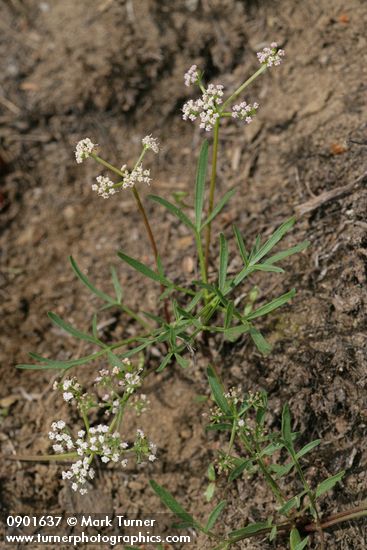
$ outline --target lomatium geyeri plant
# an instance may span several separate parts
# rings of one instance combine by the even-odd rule
[[[269,68],[281,64],[284,52],[274,43],[258,53],[259,69],[233,92],[226,95],[223,86],[204,82],[204,74],[194,64],[183,77],[187,86],[196,86],[200,94],[199,99],[190,99],[183,107],[183,119],[198,123],[208,136],[212,133],[210,184],[206,190],[209,143],[207,139],[203,141],[199,155],[192,209],[193,217],[181,202],[175,204],[160,196],[150,195],[150,199],[173,215],[191,232],[196,249],[198,270],[194,277],[174,279],[164,269],[165,258],[160,254],[150,220],[140,196],[140,187],[151,184],[151,173],[143,163],[148,152],[159,153],[158,139],[149,135],[143,138],[140,154],[132,167],[113,165],[104,158],[100,148],[88,137],[77,143],[75,154],[77,163],[93,161],[103,167],[103,173],[98,175],[91,188],[102,198],[119,200],[118,193],[132,193],[145,228],[152,252],[152,265],[147,265],[121,251],[117,255],[128,266],[156,283],[159,289],[156,312],[134,311],[123,301],[123,292],[115,268],[111,268],[113,296],[99,289],[82,271],[74,258],[70,258],[72,269],[83,285],[101,301],[101,308],[93,315],[90,331],[81,331],[52,312],[48,314],[53,324],[92,347],[87,355],[67,360],[54,360],[32,353],[31,357],[38,363],[18,365],[26,369],[57,369],[64,373],[58,387],[79,407],[84,424],[77,437],[67,431],[62,421],[57,421],[51,434],[54,439],[56,457],[77,458],[72,469],[64,472],[63,477],[72,481],[74,489],[85,489],[86,479],[91,479],[91,464],[95,458],[125,464],[125,454],[129,452],[153,460],[155,447],[141,434],[132,442],[127,433],[124,443],[120,438],[124,409],[131,404],[134,394],[126,389],[127,380],[132,376],[142,380],[152,371],[160,372],[176,361],[180,367],[188,367],[196,348],[208,346],[208,335],[219,335],[232,342],[248,334],[260,352],[266,356],[272,349],[257,325],[257,320],[289,302],[295,293],[294,289],[270,300],[263,299],[261,305],[256,305],[257,293],[250,276],[258,272],[284,273],[279,263],[288,257],[305,249],[308,245],[307,240],[286,250],[272,251],[295,224],[294,217],[285,221],[265,240],[259,235],[249,250],[239,228],[233,226],[233,234],[241,265],[237,272],[229,271],[229,244],[224,234],[219,233],[219,250],[217,266],[213,262],[212,224],[237,190],[229,188],[216,203],[216,184],[221,122],[231,120],[250,124],[260,108],[258,102],[248,103],[243,96],[244,90]],[[69,369],[97,362],[97,369],[107,373],[107,362],[112,370],[100,378],[112,384],[118,380],[119,389],[110,390],[105,400],[92,399],[81,392],[77,382],[64,378]],[[275,477],[268,467],[263,470],[256,446],[270,438],[262,433],[247,447],[248,438],[247,429],[247,411],[234,410],[234,401],[226,400],[225,411],[229,416],[229,406],[233,418],[230,450],[238,438],[245,446],[249,468],[259,467],[268,482]],[[133,320],[140,329],[135,335],[116,342],[104,342],[99,331],[98,316],[101,312],[117,308]],[[141,360],[142,352],[151,346],[162,353],[157,368],[147,367]],[[274,453],[286,448],[292,458],[294,468],[300,473],[297,454],[282,434],[283,440],[273,439]],[[89,425],[88,410],[93,415],[99,406],[113,417],[110,424]],[[317,517],[313,493],[309,490],[296,498],[296,505],[307,493],[309,510]],[[256,396],[247,410],[257,408],[262,398]],[[228,454],[224,461],[234,465],[237,461]],[[288,514],[287,500],[281,502]],[[278,485],[271,482],[273,493]]]
[[[208,548],[215,550],[227,550],[236,546],[240,541],[253,537],[261,537],[273,542],[278,535],[288,536],[290,550],[301,550],[306,547],[312,533],[318,533],[320,537],[320,548],[326,549],[323,530],[340,522],[362,517],[367,514],[365,506],[332,516],[320,517],[318,502],[321,497],[341,480],[345,472],[342,471],[318,483],[315,488],[311,487],[302,464],[303,458],[321,443],[319,439],[302,446],[297,444],[300,434],[292,431],[292,421],[288,404],[283,407],[280,430],[271,430],[267,421],[268,399],[265,392],[243,394],[239,387],[226,391],[218,373],[210,366],[207,373],[214,405],[210,410],[208,430],[228,433],[228,443],[219,451],[216,463],[210,465],[209,476],[212,486],[217,475],[224,474],[228,479],[228,486],[242,476],[246,476],[248,483],[257,475],[262,476],[275,502],[273,512],[263,521],[249,524],[221,535],[213,531],[227,505],[227,500],[222,500],[213,508],[205,524],[190,515],[165,488],[151,480],[151,486],[162,501],[181,521],[178,527],[185,528],[191,527],[205,534],[208,538]],[[223,528],[219,528],[219,532],[223,532]]]
[[[70,481],[72,490],[85,494],[88,490],[88,484],[95,476],[93,461],[99,459],[104,463],[110,463],[126,468],[130,457],[135,457],[138,464],[144,464],[148,461],[155,462],[157,446],[147,438],[141,429],[137,429],[133,441],[123,441],[121,437],[121,431],[123,427],[124,414],[128,409],[132,410],[139,416],[148,409],[149,403],[145,394],[138,393],[142,382],[141,373],[143,367],[134,368],[129,359],[124,359],[123,363],[124,369],[117,367],[101,369],[93,384],[93,392],[85,391],[75,377],[63,379],[55,382],[53,388],[61,392],[64,401],[77,408],[82,424],[79,428],[70,429],[64,420],[54,421],[51,425],[51,430],[48,435],[52,443],[52,448],[55,454],[49,457],[67,461],[72,463],[70,469],[62,471],[62,479]],[[92,421],[102,416],[103,422],[98,423]],[[131,438],[131,434],[127,433],[127,439]]]

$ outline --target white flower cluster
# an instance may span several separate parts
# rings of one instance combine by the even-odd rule
[[[64,421],[60,420],[51,424],[52,431],[49,432],[49,439],[52,441],[58,442],[53,444],[53,448],[54,452],[59,453],[63,453],[69,451],[74,448],[74,444],[71,436],[67,433],[66,429],[66,425]]]
[[[95,471],[90,465],[90,459],[87,457],[82,458],[71,465],[70,470],[62,471],[62,480],[70,480],[72,490],[77,491],[79,490],[80,494],[83,495],[89,492],[85,486],[87,482],[88,478],[93,479],[95,475]]]
[[[270,47],[266,47],[261,51],[257,53],[258,60],[262,64],[266,64],[268,67],[280,65],[282,58],[285,54],[284,50],[278,48],[277,42],[270,43]]]
[[[131,404],[133,408],[134,408],[138,416],[147,411],[150,402],[145,394],[139,394],[141,395],[136,395],[132,397]]]
[[[156,155],[159,151],[159,144],[158,139],[151,136],[151,134],[146,136],[142,139],[142,145],[147,149],[151,149]]]
[[[115,462],[120,462],[124,468],[127,464],[127,459],[123,456],[128,447],[128,443],[121,441],[120,433],[116,432],[110,435],[108,425],[100,424],[89,429],[89,434],[84,430],[78,430],[78,438],[74,441],[68,432],[64,421],[60,420],[51,424],[52,431],[49,432],[49,439],[58,442],[53,445],[54,452],[59,453],[63,453],[75,449],[80,459],[71,466],[70,470],[62,472],[62,478],[72,481],[72,490],[79,490],[81,494],[85,494],[87,490],[84,486],[88,478],[93,479],[94,475],[94,470],[89,465],[93,459],[94,455],[100,456],[102,462],[107,463],[110,461]]]
[[[142,163],[130,172],[127,169],[125,164],[120,168],[123,173],[122,187],[125,189],[130,187],[134,187],[136,183],[144,183],[150,185],[151,178],[150,177],[150,169],[143,169]]]
[[[123,387],[124,391],[128,394],[132,394],[141,384],[142,383],[140,375],[140,373],[142,369],[137,370],[139,371],[131,372],[127,372],[122,380],[119,381],[119,385]]]
[[[81,164],[84,160],[88,158],[93,151],[96,145],[88,138],[85,138],[77,143],[75,153],[76,162]]]
[[[223,90],[223,86],[210,84],[202,95],[202,97],[197,100],[190,100],[184,104],[182,109],[183,113],[183,119],[186,120],[195,121],[199,116],[200,120],[200,128],[211,131],[216,121],[220,116],[218,111],[218,107],[222,102]]]
[[[59,383],[55,381],[53,385],[53,390],[61,390],[63,393],[63,399],[67,402],[71,401],[72,399],[81,395],[81,391],[82,389],[80,385],[77,381],[75,377],[69,379],[67,378]]]
[[[197,68],[197,65],[192,65],[186,73],[185,72],[184,79],[185,85],[189,87],[190,86],[198,82],[199,78],[199,72]]]
[[[257,102],[252,105],[247,103],[244,101],[238,104],[237,104],[232,107],[232,117],[240,120],[244,120],[248,124],[252,122],[253,118],[257,112],[259,105]]]
[[[225,398],[231,403],[229,404],[236,405],[240,401],[239,397],[241,390],[241,388],[230,388],[228,392],[224,394]]]
[[[96,177],[96,178],[98,185],[96,184],[92,184],[92,190],[95,191],[101,196],[106,199],[110,197],[112,195],[116,193],[116,189],[113,186],[115,185],[113,181],[111,181],[108,177],[100,175],[100,176]]]

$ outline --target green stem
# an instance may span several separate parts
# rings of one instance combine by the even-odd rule
[[[220,118],[218,118],[215,124],[214,129],[214,139],[213,143],[212,164],[211,177],[209,195],[208,218],[213,211],[214,205],[215,190],[216,184],[217,164],[218,150],[219,128]],[[207,226],[206,233],[205,256],[205,268],[206,280],[208,275],[209,257],[210,252],[211,232],[211,221]]]
[[[293,449],[289,448],[288,450],[291,455],[297,471],[300,478],[309,498],[312,509],[315,515],[316,520],[316,524],[318,528],[318,531],[320,535],[320,540],[321,550],[325,550],[325,544],[324,535],[322,529],[320,517],[318,512],[316,500],[314,494],[311,489],[304,475],[296,455]]]
[[[243,432],[240,436],[240,439],[244,445],[246,450],[250,456],[250,459],[256,462],[261,470],[268,485],[280,504],[282,505],[285,503],[285,499],[278,484],[269,472],[267,468],[260,455],[260,451],[257,445],[255,443],[255,449],[252,448],[251,444],[248,440],[247,436]]]
[[[267,67],[267,64],[263,64],[255,73],[240,86],[235,91],[223,104],[222,107],[222,111],[223,111],[225,107],[235,100],[242,92],[245,88],[249,86],[253,81],[266,71]]]
[[[135,186],[134,185],[131,189],[138,207],[138,209],[143,219],[144,225],[145,226],[152,249],[155,261],[158,269],[158,250],[151,226],[145,209],[140,198],[140,196]],[[92,152],[91,157],[93,158],[99,163],[121,177],[124,177],[124,173],[120,170],[97,155]],[[147,148],[143,147],[142,151],[133,169],[134,171],[141,162],[146,152]],[[164,302],[164,309],[166,320],[169,324],[170,318],[168,308],[168,303],[166,299]],[[161,285],[161,291],[164,292],[164,287],[165,286]]]
[[[203,250],[200,233],[196,231],[195,236],[197,250],[200,268],[201,276],[204,283],[207,283],[207,278],[206,265]]]

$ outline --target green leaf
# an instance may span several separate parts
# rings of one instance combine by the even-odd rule
[[[92,320],[92,332],[95,339],[98,339],[97,319],[97,315],[95,314],[94,314]]]
[[[263,258],[283,237],[293,226],[297,218],[293,217],[282,224],[272,235],[258,251],[251,260],[251,264],[255,264]]]
[[[100,345],[100,341],[94,337],[88,334],[82,332],[75,328],[71,325],[62,319],[56,314],[52,312],[48,312],[48,316],[53,323],[58,326],[66,332],[79,339],[91,342],[92,343]]]
[[[337,474],[333,476],[328,478],[320,483],[317,487],[316,492],[316,498],[318,498],[323,494],[332,489],[336,484],[340,482],[345,474],[345,471],[342,471]]]
[[[269,272],[280,273],[284,273],[284,269],[281,268],[277,266],[266,264],[268,263],[263,263],[259,264],[251,265],[250,272],[258,271]]]
[[[190,366],[190,361],[187,359],[186,359],[180,355],[176,353],[175,354],[175,358],[177,361],[177,362],[181,368],[186,368]]]
[[[122,288],[118,279],[117,273],[115,268],[113,267],[115,266],[111,266],[111,272],[112,280],[116,296],[117,301],[120,305],[122,300],[123,294]]]
[[[300,535],[297,529],[293,528],[290,533],[290,550],[303,550],[307,544],[310,537],[306,537],[306,538],[302,540]]]
[[[117,355],[110,351],[107,351],[107,356],[109,364],[113,367],[117,366],[118,367],[123,371],[127,370],[126,369],[126,365],[121,361]]]
[[[297,495],[286,502],[278,511],[279,514],[287,516],[288,512],[292,509],[296,507],[297,508],[299,508],[300,504],[300,497],[301,496]]]
[[[205,527],[206,530],[209,531],[214,527],[220,515],[224,509],[227,503],[224,499],[223,501],[219,502],[217,506],[214,509],[209,516],[208,520]]]
[[[269,541],[271,542],[276,539],[277,533],[277,527],[278,526],[274,525],[271,530],[269,537]]]
[[[292,299],[296,293],[296,289],[292,289],[292,290],[282,295],[262,306],[257,309],[251,313],[247,316],[247,320],[251,320],[268,314],[278,308],[282,306]]]
[[[184,509],[176,500],[169,491],[168,491],[153,480],[150,480],[150,484],[153,490],[165,505],[168,508],[179,518],[186,523],[186,522],[192,526],[197,526],[197,522],[195,522],[194,518],[187,512]]]
[[[212,212],[204,222],[202,226],[201,227],[200,232],[206,226],[212,222],[214,218],[218,215],[226,204],[232,197],[235,194],[236,190],[236,188],[228,190],[219,202],[214,208]]]
[[[283,408],[282,415],[282,425],[281,429],[282,433],[282,437],[288,449],[294,450],[293,449],[293,441],[291,427],[291,416],[289,407],[288,403],[286,403]]]
[[[197,231],[194,225],[191,221],[181,209],[176,206],[165,199],[161,197],[154,195],[147,196],[152,200],[162,205],[180,220],[185,225],[192,230]]]
[[[166,286],[171,286],[170,282],[164,277],[163,277],[144,264],[133,258],[127,255],[122,252],[118,252],[118,257],[124,261],[133,268],[147,277]]]
[[[228,244],[223,234],[221,232],[220,237],[220,243],[219,266],[219,272],[218,283],[220,291],[224,291],[226,282],[227,271],[228,267]]]
[[[205,498],[207,502],[210,502],[214,495],[216,487],[216,485],[214,482],[210,482],[207,487],[204,493]]]
[[[226,309],[225,316],[224,325],[224,329],[227,330],[229,329],[233,318],[234,308],[234,303],[233,301],[229,301]]]
[[[206,426],[206,430],[209,431],[231,431],[232,427],[232,425],[228,423],[215,423],[217,424],[213,424]]]
[[[195,221],[196,229],[198,232],[200,231],[202,215],[203,207],[206,176],[208,157],[208,141],[204,140],[200,152],[198,164],[196,177],[195,196]]]
[[[268,528],[269,526],[268,522],[260,522],[258,523],[253,523],[248,525],[244,528],[230,532],[229,534],[231,538],[234,537],[242,537],[242,536],[254,534],[258,532]]]
[[[311,451],[322,442],[320,441],[322,440],[318,439],[306,445],[296,454],[296,458],[298,459],[305,455],[306,454]]]
[[[250,326],[247,324],[240,324],[242,325],[235,326],[224,330],[223,334],[224,334],[225,339],[231,342],[233,342],[239,338],[242,334],[247,333],[251,330]]]
[[[269,354],[270,353],[272,349],[271,345],[267,342],[263,335],[255,327],[251,327],[249,332],[251,337],[257,348],[260,352],[262,354],[265,356]]]
[[[303,550],[307,545],[309,541],[309,536],[306,537],[306,538],[301,541],[295,546],[295,550]]]
[[[231,472],[228,478],[228,481],[231,482],[238,478],[247,468],[252,466],[252,461],[249,459],[245,459],[240,461],[242,462],[234,468]]]
[[[222,385],[217,376],[213,368],[208,366],[207,370],[207,374],[210,387],[215,401],[218,406],[222,411],[224,413],[229,416],[232,414],[231,410],[225,397]]]
[[[164,370],[169,363],[173,355],[173,353],[170,353],[166,355],[160,364],[156,372],[160,372]]]
[[[215,469],[213,463],[210,463],[207,470],[207,476],[209,480],[210,481],[214,481],[216,480],[216,476]]]
[[[84,285],[93,293],[104,301],[113,304],[114,300],[104,292],[96,288],[84,274],[82,273],[73,257],[71,255],[69,258],[72,268],[74,272]]]
[[[300,252],[304,250],[310,245],[310,241],[303,241],[303,242],[299,244],[284,251],[281,251],[267,259],[267,264],[273,264],[282,260],[292,255]]]
[[[241,235],[237,227],[234,224],[233,229],[240,255],[244,263],[245,267],[247,267],[249,262],[249,258],[248,253],[246,249],[245,244]]]
[[[272,464],[270,465],[270,469],[277,474],[278,479],[286,475],[291,471],[294,466],[294,465],[293,461],[284,465],[276,464]]]

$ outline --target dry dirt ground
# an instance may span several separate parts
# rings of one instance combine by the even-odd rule
[[[0,94],[1,226],[1,363],[0,438],[2,455],[45,453],[50,449],[47,434],[51,420],[68,415],[67,409],[51,390],[53,372],[17,371],[15,364],[26,361],[29,350],[55,358],[75,357],[90,351],[51,326],[45,312],[52,310],[83,329],[88,327],[97,302],[76,280],[67,261],[69,253],[102,289],[110,291],[109,265],[116,265],[130,307],[154,310],[157,290],[116,259],[117,249],[150,263],[150,252],[130,194],[103,202],[89,188],[97,168],[91,161],[77,167],[73,154],[75,143],[86,135],[99,144],[104,156],[117,164],[133,162],[142,136],[153,132],[164,146],[159,158],[150,161],[155,192],[171,200],[173,191],[187,191],[191,203],[196,156],[202,136],[194,126],[181,120],[180,108],[192,91],[183,85],[183,73],[193,62],[202,67],[208,80],[232,89],[257,67],[256,51],[275,39],[286,49],[286,63],[257,80],[247,97],[262,104],[258,116],[251,126],[226,125],[220,139],[219,193],[236,184],[239,192],[213,230],[231,234],[231,224],[235,221],[250,243],[258,232],[268,233],[295,211],[300,219],[286,243],[292,245],[306,238],[312,241],[308,251],[287,261],[285,275],[267,275],[256,281],[263,297],[275,296],[294,286],[299,291],[292,304],[269,317],[262,329],[274,346],[272,355],[263,359],[245,337],[230,346],[211,339],[207,357],[199,352],[194,365],[184,371],[174,366],[146,382],[152,411],[139,422],[159,446],[159,460],[142,471],[132,468],[122,472],[102,467],[88,496],[80,500],[62,483],[57,465],[0,460],[0,505],[2,513],[121,511],[152,513],[160,505],[146,482],[151,478],[166,486],[187,508],[202,517],[209,512],[203,494],[207,484],[206,471],[220,440],[205,433],[204,405],[194,398],[208,391],[204,372],[210,355],[228,385],[241,385],[244,390],[267,390],[276,427],[283,402],[289,401],[303,442],[322,437],[321,449],[304,462],[311,483],[345,468],[345,481],[323,501],[322,512],[334,513],[366,500],[366,272],[367,238],[366,152],[367,148],[366,95],[367,6],[363,0],[281,0],[277,1],[203,0],[3,0],[0,6],[1,52]],[[216,494],[229,500],[220,527],[223,531],[265,518],[273,503],[261,479],[239,480],[230,488],[220,479]],[[182,281],[192,276],[194,249],[186,231],[156,204],[146,201],[170,275]],[[344,526],[327,535],[328,549],[366,549],[366,522]],[[112,341],[136,332],[136,325],[114,311],[105,317],[105,338]],[[281,539],[272,547],[265,541],[242,543],[238,548],[286,548]],[[87,383],[98,365],[79,368],[78,376]],[[212,548],[199,538],[194,548]],[[238,268],[238,260],[232,255],[231,269]],[[147,353],[146,363],[154,362],[154,355]]]

